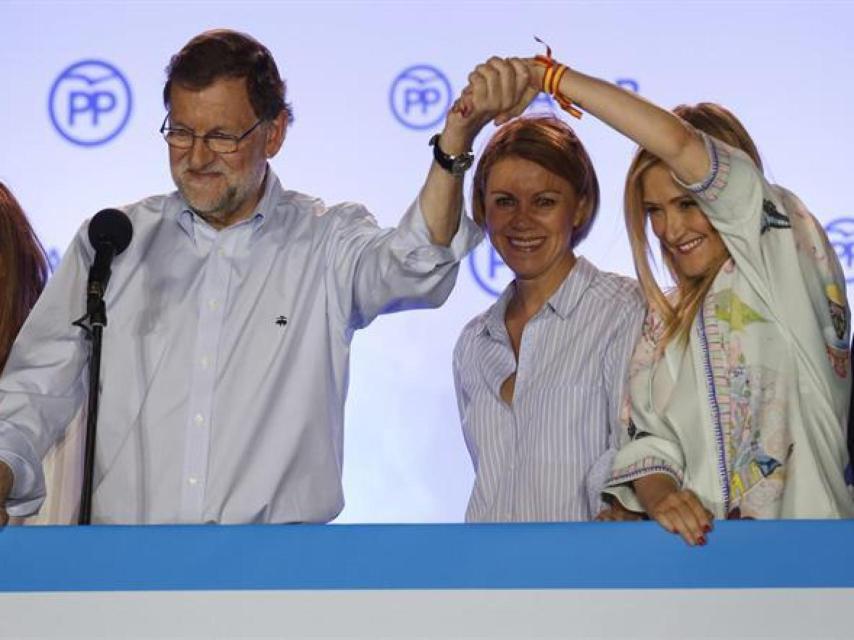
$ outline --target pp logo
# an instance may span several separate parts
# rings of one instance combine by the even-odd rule
[[[634,92],[638,94],[640,90],[638,81],[634,79],[628,78],[619,78],[614,83],[623,88]]]
[[[531,102],[525,113],[534,113],[555,112],[555,101],[547,92],[540,92]],[[619,78],[615,80],[615,84],[623,88],[639,94],[639,85],[638,81],[630,78]]]
[[[51,247],[47,253],[47,258],[49,266],[51,273],[55,271],[58,267],[60,263],[62,258],[62,254],[60,250],[56,247]]]
[[[553,98],[548,94],[544,92],[539,92],[528,106],[525,113],[544,113],[548,112],[553,113],[555,110],[555,104]]]
[[[469,268],[476,283],[487,293],[495,297],[499,296],[513,278],[513,274],[506,266],[500,256],[488,240],[479,244],[469,255],[468,260]]]
[[[76,63],[65,69],[51,86],[49,101],[49,111],[52,123],[59,133],[70,142],[82,146],[97,146],[110,141],[122,131],[130,118],[132,106],[132,97],[129,83],[117,68],[106,62],[95,60],[85,60]]]
[[[452,89],[447,77],[437,68],[427,65],[416,65],[406,69],[397,76],[392,84],[390,92],[390,106],[395,118],[405,126],[417,130],[428,129],[434,126],[444,118],[452,102]]]
[[[840,218],[830,222],[825,228],[829,239],[838,256],[846,276],[846,282],[849,284],[854,283],[854,218]]]

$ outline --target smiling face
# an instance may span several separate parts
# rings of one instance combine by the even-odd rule
[[[662,250],[670,257],[679,278],[696,278],[704,276],[717,267],[729,254],[719,235],[700,208],[693,196],[676,184],[667,168],[662,163],[656,163],[643,174],[641,181],[643,205],[654,232],[661,242]]]
[[[497,161],[490,170],[485,186],[484,203],[486,229],[492,244],[519,281],[535,284],[550,292],[558,288],[576,261],[572,248],[573,227],[584,205],[569,182],[531,161],[511,156]]]
[[[201,138],[196,138],[192,147],[188,149],[169,148],[170,167],[173,179],[178,189],[191,208],[215,227],[219,228],[233,224],[249,216],[260,198],[267,162],[280,149],[284,136],[284,115],[280,114],[273,121],[263,123],[242,140],[237,151],[228,155],[212,152]],[[239,136],[253,126],[258,119],[250,103],[245,78],[219,78],[203,89],[193,90],[175,84],[171,86],[169,127],[187,129],[199,135],[214,133]]]

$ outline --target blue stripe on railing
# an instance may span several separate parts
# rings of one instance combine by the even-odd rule
[[[0,591],[224,590],[353,589],[501,589],[554,588],[582,589],[635,588],[854,588],[854,521],[718,522],[705,547],[691,548],[653,523],[578,523],[498,525],[376,525],[76,527],[11,527],[0,531]]]

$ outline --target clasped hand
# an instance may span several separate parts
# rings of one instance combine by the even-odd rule
[[[506,58],[493,57],[484,63],[478,65],[468,76],[468,84],[454,103],[448,115],[446,130],[464,135],[470,145],[481,129],[490,121],[494,121],[496,125],[500,125],[521,114],[540,91],[535,86],[530,61],[517,58]]]

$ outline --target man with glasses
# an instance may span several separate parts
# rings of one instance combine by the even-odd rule
[[[291,116],[284,85],[268,49],[247,35],[221,29],[196,36],[171,60],[163,95],[168,112],[161,128],[177,193],[149,198],[126,208],[135,232],[129,248],[115,260],[106,299],[109,322],[105,335],[93,506],[93,522],[136,523],[326,522],[343,508],[341,482],[344,403],[347,386],[349,346],[353,333],[383,312],[441,305],[452,289],[459,260],[479,239],[479,232],[462,212],[462,173],[471,164],[470,146],[481,126],[518,103],[528,84],[523,67],[494,62],[473,75],[465,106],[449,113],[442,135],[432,139],[434,159],[420,195],[395,229],[380,230],[363,206],[348,204],[327,208],[320,200],[284,189],[267,163],[282,145]],[[72,321],[83,314],[86,275],[93,256],[84,225],[19,336],[0,384],[0,525],[8,514],[23,516],[36,512],[46,495],[40,460],[84,403],[88,344]]]

